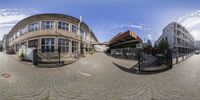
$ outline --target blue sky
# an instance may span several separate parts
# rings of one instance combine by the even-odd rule
[[[120,32],[126,31],[130,29],[135,32],[144,40],[149,39],[154,42],[158,38],[162,32],[162,29],[168,24],[173,21],[177,21],[187,28],[195,38],[195,39],[200,40],[200,23],[199,16],[195,16],[193,14],[200,15],[200,0],[0,0],[0,39],[2,38],[3,34],[7,33],[12,28],[15,23],[24,18],[28,16],[40,13],[61,13],[73,16],[79,18],[79,16],[83,16],[83,21],[89,25],[96,35],[99,41],[108,41],[115,35]],[[195,21],[191,22],[191,18],[195,18]],[[5,15],[6,12],[11,12],[11,15],[7,14]],[[8,19],[7,23],[4,19]],[[10,20],[13,18],[14,20]]]

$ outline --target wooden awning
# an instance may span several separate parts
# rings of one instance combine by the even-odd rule
[[[118,46],[124,46],[122,45],[130,46],[128,45],[132,46],[130,45],[135,45],[139,43],[142,43],[142,41],[140,37],[133,32],[131,31],[126,31],[128,32],[120,33],[122,32],[119,33],[111,39],[108,45],[111,47]]]

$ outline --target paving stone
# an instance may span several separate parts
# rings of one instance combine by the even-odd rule
[[[133,72],[129,72],[119,69],[114,63],[118,64],[129,70],[138,62],[136,61],[115,59],[108,56],[102,53],[97,53],[93,55],[89,55],[81,59],[76,62],[66,66],[55,68],[46,68],[32,67],[32,65],[23,63],[4,53],[0,53],[0,74],[4,73],[8,73],[12,76],[8,78],[0,78],[0,100],[40,100],[44,99],[55,100],[175,100],[185,100],[192,99],[196,100],[200,99],[200,65],[200,55],[194,55],[183,62],[176,65],[170,70],[161,73],[147,74],[140,74]]]

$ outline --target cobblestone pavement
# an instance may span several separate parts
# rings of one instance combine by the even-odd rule
[[[102,53],[97,53],[93,55],[89,55],[70,65],[65,66],[57,68],[43,68],[35,67],[30,64],[22,63],[3,53],[0,53],[0,74],[9,73],[11,77],[7,78],[0,77],[0,100],[80,100],[145,100],[199,100],[200,98],[200,55],[194,55],[183,62],[176,65],[170,70],[161,73],[149,74],[137,74],[137,72],[125,71],[121,69],[114,64],[116,64],[128,69],[138,62],[132,61],[115,59],[108,56]]]

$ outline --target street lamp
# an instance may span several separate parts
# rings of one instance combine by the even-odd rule
[[[82,16],[80,16],[80,20],[78,24],[78,35],[79,35],[81,39],[80,42],[81,40],[80,47],[80,52],[82,56],[83,54],[83,46],[82,43],[83,45],[82,40],[82,36],[80,32],[81,30],[80,26],[81,27],[82,20]]]
[[[89,26],[89,28],[90,32],[89,30],[90,42],[89,40],[90,44],[89,42],[89,48],[91,48],[91,37],[92,39],[91,35],[91,31]]]

